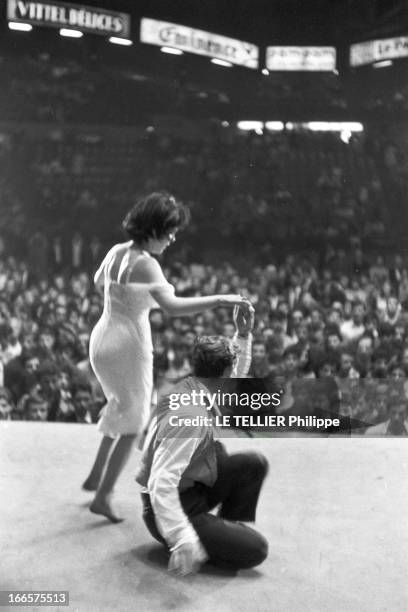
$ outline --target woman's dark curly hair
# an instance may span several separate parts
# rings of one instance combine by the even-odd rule
[[[138,201],[127,214],[123,222],[123,227],[129,238],[140,244],[151,238],[162,239],[167,234],[183,228],[188,224],[190,218],[190,214],[188,209],[177,201],[171,194],[162,191],[152,193]]]

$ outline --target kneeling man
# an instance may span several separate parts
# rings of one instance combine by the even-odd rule
[[[233,569],[250,568],[263,562],[267,555],[268,545],[263,535],[242,523],[254,521],[259,494],[268,468],[267,460],[258,452],[242,452],[229,455],[222,444],[216,439],[216,433],[208,417],[213,415],[205,403],[180,406],[176,412],[170,409],[170,396],[185,394],[215,393],[217,384],[216,379],[222,377],[242,377],[247,375],[250,363],[253,317],[253,308],[246,318],[241,310],[234,313],[237,333],[232,341],[220,336],[201,337],[196,343],[193,355],[194,374],[178,383],[169,394],[161,399],[145,440],[141,467],[136,480],[142,486],[143,516],[146,526],[154,538],[164,544],[170,552],[169,569],[183,575],[196,572],[205,561]],[[190,422],[197,414],[207,418],[193,420],[199,425],[189,426],[183,425],[183,418]],[[169,419],[176,414],[180,426],[171,426]],[[209,512],[218,506],[217,515]]]

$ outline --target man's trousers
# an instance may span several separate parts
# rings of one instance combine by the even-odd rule
[[[268,463],[264,456],[255,452],[244,452],[227,455],[224,451],[219,453],[217,462],[218,474],[217,480],[211,488],[197,482],[194,486],[179,493],[180,501],[185,512],[198,535],[209,557],[209,561],[217,565],[236,569],[253,567],[263,562],[268,554],[268,543],[261,534],[241,522],[254,522],[260,490],[268,469]],[[166,545],[165,541],[158,530],[149,494],[142,494],[143,508],[143,518],[148,529],[153,537]],[[220,506],[216,515],[208,512],[217,506]]]

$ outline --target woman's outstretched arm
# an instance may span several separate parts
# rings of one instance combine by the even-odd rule
[[[172,316],[182,316],[191,315],[220,306],[229,306],[240,305],[244,308],[248,308],[248,303],[241,295],[217,295],[198,297],[179,297],[175,296],[162,271],[160,264],[154,258],[147,258],[139,263],[137,270],[137,276],[138,282],[143,282],[157,284],[157,286],[151,288],[151,292],[154,298],[162,309],[168,314]]]

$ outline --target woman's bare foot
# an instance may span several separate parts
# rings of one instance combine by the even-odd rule
[[[96,491],[98,488],[99,483],[97,483],[93,482],[90,478],[87,478],[82,485],[82,489],[86,491]]]
[[[125,519],[115,515],[112,510],[108,501],[106,500],[100,500],[95,498],[90,507],[90,511],[96,514],[104,516],[113,523],[120,523]]]

